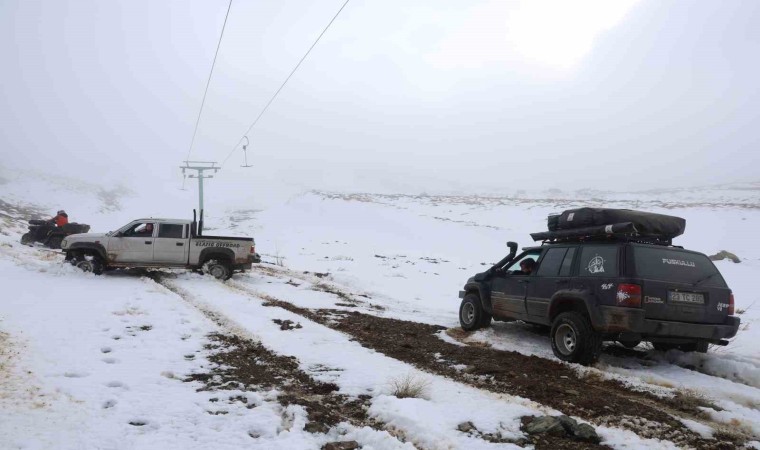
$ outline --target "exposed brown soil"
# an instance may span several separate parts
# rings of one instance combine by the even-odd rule
[[[660,398],[648,393],[631,391],[618,382],[592,377],[586,379],[564,364],[542,358],[477,346],[460,346],[444,341],[436,335],[445,329],[439,326],[374,316],[353,311],[327,310],[308,310],[278,299],[264,296],[267,305],[280,307],[350,335],[364,346],[427,371],[448,377],[485,390],[523,397],[600,425],[622,427],[638,433],[637,426],[628,419],[635,417],[659,424],[649,437],[666,439],[678,445],[704,449],[736,449],[742,442],[733,436],[721,440],[706,440],[686,428],[673,416],[698,419],[702,414],[695,404],[674,399]],[[592,448],[589,443],[565,442],[571,448]],[[555,442],[536,443],[547,448],[563,448]],[[462,365],[466,365],[465,371],[454,368]]]
[[[686,428],[675,416],[697,420],[702,419],[698,404],[672,399],[664,399],[645,392],[631,391],[618,382],[580,375],[570,367],[555,361],[482,346],[458,345],[443,340],[437,335],[445,329],[439,326],[382,317],[351,311],[327,309],[309,310],[267,295],[255,294],[265,300],[264,306],[280,307],[313,321],[345,333],[364,346],[427,371],[453,379],[484,390],[523,397],[595,424],[629,429],[642,437],[668,440],[680,446],[702,449],[738,449],[746,440],[737,434],[722,433],[719,426],[714,440],[706,440]],[[306,407],[314,431],[324,431],[337,421],[344,420],[359,425],[382,426],[367,418],[365,411],[368,398],[352,400],[335,393],[300,370],[296,359],[273,354],[259,344],[228,336],[215,352],[212,360],[220,366],[202,380],[211,388],[219,388],[230,382],[234,388],[248,387],[253,389],[276,387],[284,392],[280,401],[284,404],[297,403]],[[604,448],[562,437],[530,436],[517,444],[532,444],[540,448]]]
[[[366,415],[366,410],[368,397],[361,396],[355,399],[337,393],[338,387],[334,384],[317,381],[301,371],[295,358],[275,354],[256,342],[225,334],[211,334],[206,349],[210,351],[209,360],[215,365],[208,372],[191,374],[185,381],[200,381],[204,386],[202,390],[220,391],[229,390],[255,391],[273,389],[279,390],[278,401],[284,406],[295,404],[303,406],[307,411],[309,419],[306,429],[311,432],[327,432],[329,428],[341,422],[348,422],[358,426],[367,425],[382,428]],[[232,396],[225,399],[230,402],[239,401],[247,404],[247,398],[240,396]],[[246,405],[251,408],[257,405]],[[217,397],[212,401],[220,401]]]

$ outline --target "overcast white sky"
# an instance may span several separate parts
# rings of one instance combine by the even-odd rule
[[[249,157],[255,168],[242,169],[243,153],[236,151],[210,188],[264,191],[278,186],[355,191],[503,191],[551,188],[643,189],[758,179],[760,128],[760,2],[755,0],[697,1],[654,0],[596,1],[352,0],[250,135]],[[0,3],[0,118],[1,165],[32,167],[94,180],[161,185],[169,180],[181,180],[177,167],[186,155],[228,1],[146,0],[5,0]],[[279,85],[344,0],[234,0],[191,159],[223,160]]]

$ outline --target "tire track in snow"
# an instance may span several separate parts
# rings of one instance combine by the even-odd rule
[[[395,411],[390,413],[384,409],[389,406],[376,406],[377,401],[381,405],[387,403],[388,397],[381,393],[375,392],[372,396],[373,406],[369,410],[376,410],[372,414],[384,422],[383,417],[390,421],[385,429],[393,434],[399,434],[403,440],[410,441],[418,448],[436,449],[443,448],[477,448],[494,446],[491,442],[506,444],[513,442],[522,445],[531,444],[520,431],[519,417],[530,415],[557,414],[557,411],[528,400],[502,393],[496,395],[485,392],[479,392],[477,398],[484,396],[480,401],[478,408],[484,411],[474,417],[479,417],[484,414],[488,415],[494,408],[520,412],[514,419],[514,424],[505,429],[505,437],[500,438],[498,434],[490,432],[477,436],[462,435],[466,433],[456,432],[456,422],[450,429],[472,445],[453,444],[444,437],[439,436],[432,438],[425,437],[419,438],[420,431],[426,429],[424,419],[420,423],[416,423],[418,418],[406,418],[401,421],[394,417]],[[312,344],[325,350],[329,349],[334,355],[336,345],[342,348],[343,355],[338,355],[340,360],[359,358],[374,361],[373,365],[378,365],[386,368],[384,379],[389,375],[403,373],[403,369],[389,369],[388,364],[383,362],[387,357],[383,355],[378,355],[370,349],[356,345],[345,345],[349,343],[340,343],[340,340],[354,340],[348,336],[314,321],[302,322],[305,331],[318,329],[322,329],[326,335],[317,338],[321,342],[313,342]],[[223,283],[215,280],[208,280],[218,287],[229,291],[232,296],[255,301],[248,309],[248,314],[256,314],[256,308],[262,308],[262,303],[262,299],[252,297],[250,293],[244,292],[232,285],[231,280]],[[546,439],[553,445],[541,446],[537,448],[555,448],[577,449],[609,448],[604,446],[598,446],[584,442],[579,442],[557,437],[547,437]],[[457,398],[466,394],[460,391],[477,391],[477,389],[464,386],[459,387],[459,383],[445,377],[436,377],[435,385],[446,385],[446,391],[452,393]],[[347,368],[337,364],[334,358],[332,362],[319,359],[322,363],[332,367],[338,367],[339,373],[350,372],[349,379],[356,379],[356,373],[351,363]],[[472,398],[465,402],[461,402],[461,400],[449,399],[448,404],[459,401],[460,408],[472,412],[471,406],[463,406],[473,402]],[[161,284],[171,289],[179,288],[174,280],[162,280]],[[450,415],[451,409],[443,409],[439,411],[441,416]],[[312,358],[306,362],[302,360],[302,364],[310,367],[316,361]],[[226,304],[238,305],[239,298],[232,298]],[[342,338],[337,342],[329,336],[337,333]],[[258,317],[264,322],[269,322],[272,315],[267,313],[266,318]],[[441,408],[436,401],[426,407]],[[206,309],[210,309],[215,312],[217,317],[223,314],[217,312],[215,308],[206,306]],[[407,366],[403,361],[394,361],[394,365]],[[280,308],[263,308],[266,311],[278,310]],[[289,317],[294,318],[291,312],[284,309]],[[482,404],[483,400],[490,404],[489,408]],[[429,429],[423,434],[432,434]],[[356,389],[351,387],[349,382],[349,391]],[[404,402],[394,397],[394,401]],[[509,412],[503,420],[508,420]],[[183,280],[197,282],[202,280]],[[287,350],[285,354],[292,354]],[[361,355],[354,352],[361,351]],[[444,445],[440,440],[446,441]]]
[[[218,351],[208,358],[219,366],[208,374],[192,374],[189,379],[205,383],[208,389],[223,390],[239,385],[244,390],[274,388],[278,390],[277,401],[285,408],[295,405],[305,408],[309,420],[304,429],[315,434],[328,433],[341,423],[347,423],[357,428],[369,427],[386,439],[397,442],[393,447],[406,448],[403,440],[384,430],[381,423],[366,414],[368,397],[351,398],[343,394],[338,394],[336,385],[316,380],[298,367],[298,363],[291,357],[280,355],[264,346],[260,339],[237,322],[201,300],[169,279],[165,273],[154,272],[150,276],[158,285],[178,296],[218,325],[228,335],[218,334],[209,336],[213,348]],[[243,396],[236,396],[229,400],[245,401]],[[287,428],[292,426],[292,420],[287,420]]]

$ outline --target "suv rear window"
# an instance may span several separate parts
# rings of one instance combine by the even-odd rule
[[[634,260],[637,274],[640,278],[683,283],[705,286],[726,287],[726,283],[713,263],[705,255],[681,251],[670,248],[658,248],[634,246]]]

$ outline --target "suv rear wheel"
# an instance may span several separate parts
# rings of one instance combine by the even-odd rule
[[[481,328],[490,326],[492,316],[483,309],[481,301],[478,295],[473,293],[466,294],[460,305],[459,316],[460,324],[463,330],[468,331],[473,331]]]
[[[575,311],[560,313],[553,322],[550,334],[552,350],[557,357],[564,361],[586,365],[590,365],[597,361],[601,352],[602,344],[601,336],[594,331],[588,319],[580,313]]]

